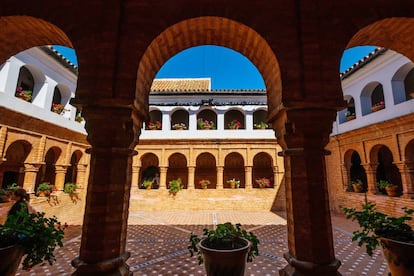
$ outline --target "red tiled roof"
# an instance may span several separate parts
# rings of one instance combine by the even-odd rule
[[[151,88],[151,92],[163,92],[163,91],[167,92],[178,91],[182,92],[187,91],[192,92],[201,91],[205,92],[207,91],[211,91],[211,78],[171,78],[169,79],[154,79]]]

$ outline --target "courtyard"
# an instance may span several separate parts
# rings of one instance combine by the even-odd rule
[[[202,233],[202,229],[206,227],[211,229],[214,224],[228,222],[241,223],[243,228],[256,234],[261,242],[259,246],[260,254],[253,262],[247,264],[245,275],[278,275],[278,270],[282,268],[287,264],[282,255],[287,251],[287,228],[284,213],[262,212],[218,211],[153,211],[149,212],[130,212],[128,224],[127,249],[132,255],[127,262],[133,275],[205,275],[203,266],[198,266],[196,257],[190,257],[187,249],[190,232]],[[342,275],[388,275],[388,270],[380,249],[376,250],[371,258],[351,240],[352,231],[358,227],[354,222],[347,220],[342,215],[332,215],[334,241],[336,256],[342,263],[339,270]],[[18,275],[71,275],[75,270],[70,264],[71,260],[78,256],[81,239],[81,225],[69,225],[65,233],[64,247],[55,250],[57,261],[53,266],[38,266],[30,271],[19,270]]]

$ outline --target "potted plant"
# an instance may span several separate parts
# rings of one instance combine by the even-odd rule
[[[177,130],[186,130],[187,128],[185,124],[183,123],[177,123],[172,125],[172,129]]]
[[[232,129],[237,129],[241,127],[241,122],[236,119],[233,119],[228,125],[229,128]]]
[[[62,104],[58,103],[53,103],[52,106],[51,111],[58,114],[64,114],[65,110],[66,111],[64,107],[66,107]]]
[[[30,90],[25,90],[20,86],[16,88],[15,96],[25,101],[30,102],[32,101],[32,91]]]
[[[356,115],[355,112],[349,111],[347,111],[346,114],[346,121],[348,121],[356,119]]]
[[[142,183],[142,187],[144,187],[146,189],[152,189],[153,180],[145,179]]]
[[[381,101],[375,104],[371,107],[371,111],[374,112],[381,110],[385,108],[385,102],[383,101]]]
[[[75,117],[75,121],[80,123],[84,121],[84,119],[81,114],[82,113],[77,113]]]
[[[6,189],[0,188],[0,203],[2,203],[9,202],[10,200],[10,196]]]
[[[63,246],[62,241],[64,234],[64,228],[56,217],[46,218],[44,213],[37,212],[29,215],[21,210],[17,215],[11,215],[4,225],[0,225],[0,275],[15,275],[22,256],[25,256],[22,265],[25,270],[29,269],[38,264],[43,264],[47,261],[51,266],[56,259],[53,253],[57,245]]]
[[[264,189],[262,188],[270,187],[270,180],[268,178],[264,177],[260,178],[255,180],[256,182],[259,186],[259,188]]]
[[[350,180],[350,185],[351,185],[354,192],[361,193],[365,190],[364,189],[362,181],[360,179]]]
[[[205,130],[216,129],[215,124],[213,121],[204,120],[203,118],[199,118],[198,120],[197,118],[197,129]]]
[[[148,129],[153,130],[158,130],[162,129],[162,125],[160,121],[157,120],[156,122],[152,122],[152,121],[148,123]]]
[[[203,229],[203,237],[200,238],[197,234],[191,233],[190,238],[190,244],[188,248],[191,256],[198,254],[198,263],[200,264],[204,263],[207,275],[210,276],[217,275],[244,275],[245,266],[246,262],[252,262],[255,256],[259,255],[258,245],[260,240],[252,233],[241,229],[241,224],[236,224],[234,225],[229,222],[222,224],[218,224],[214,230]]]
[[[200,186],[204,189],[207,189],[211,182],[207,179],[201,179],[199,182]]]
[[[42,197],[46,196],[47,198],[52,193],[54,186],[47,182],[44,182],[39,185],[36,191],[37,196]]]
[[[254,126],[255,129],[264,129],[268,128],[268,124],[262,121],[259,123],[255,123]]]
[[[380,180],[377,185],[380,191],[381,190],[385,190],[386,194],[389,196],[394,196],[392,197],[398,196],[399,192],[399,187],[396,185],[394,185],[386,180]]]
[[[228,183],[232,189],[239,188],[240,186],[240,180],[236,180],[235,178],[231,179],[230,179],[225,182]]]
[[[343,208],[347,219],[357,220],[361,229],[353,232],[353,241],[358,241],[359,246],[365,245],[367,254],[371,256],[374,250],[381,245],[391,273],[391,275],[414,275],[414,232],[410,226],[405,222],[413,219],[411,216],[414,210],[410,209],[404,208],[405,215],[397,218],[389,216],[376,210],[375,203],[367,202],[362,207],[362,211],[358,211],[354,208]]]
[[[178,192],[179,191],[183,189],[182,181],[181,178],[180,178],[173,180],[169,181],[169,194],[175,196]]]

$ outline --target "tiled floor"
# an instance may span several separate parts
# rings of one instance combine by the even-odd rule
[[[201,233],[204,227],[211,228],[214,223],[222,223],[228,221],[241,223],[245,229],[249,230],[256,234],[261,242],[260,247],[260,256],[256,257],[253,263],[248,263],[246,269],[246,275],[278,275],[278,270],[287,265],[283,257],[283,253],[287,252],[286,223],[283,217],[270,212],[204,211],[198,212],[142,212],[130,214],[127,242],[127,249],[131,254],[128,263],[132,272],[136,275],[205,275],[203,267],[198,265],[196,257],[190,258],[187,248],[190,232]],[[334,216],[333,221],[335,248],[337,258],[341,260],[342,264],[339,270],[344,275],[387,275],[388,271],[380,250],[376,251],[372,257],[367,256],[364,251],[351,242],[351,231],[355,225],[341,217]],[[55,253],[58,261],[52,266],[39,266],[28,272],[20,270],[17,275],[69,275],[74,271],[69,262],[79,254],[81,226],[69,226],[66,232],[64,247],[58,249]]]

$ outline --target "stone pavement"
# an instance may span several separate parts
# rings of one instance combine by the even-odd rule
[[[215,224],[229,221],[234,223],[238,222],[242,224],[243,228],[256,234],[261,242],[259,246],[260,254],[253,262],[247,264],[245,275],[278,275],[278,270],[287,265],[283,257],[283,253],[287,252],[287,241],[286,222],[282,213],[262,212],[212,211],[194,211],[186,212],[170,211],[158,212],[135,212],[130,214],[127,241],[127,250],[132,253],[128,263],[133,274],[145,276],[154,275],[205,275],[203,266],[198,266],[196,257],[190,258],[187,248],[190,232],[201,233],[204,227],[211,228]],[[340,272],[344,275],[387,275],[388,271],[380,250],[376,250],[372,258],[351,241],[351,231],[356,228],[356,224],[339,216],[332,216],[336,257],[342,261]],[[38,266],[29,272],[20,270],[17,275],[69,275],[74,271],[69,262],[78,255],[80,243],[81,226],[71,225],[66,232],[64,246],[55,251],[57,262],[52,266]]]

